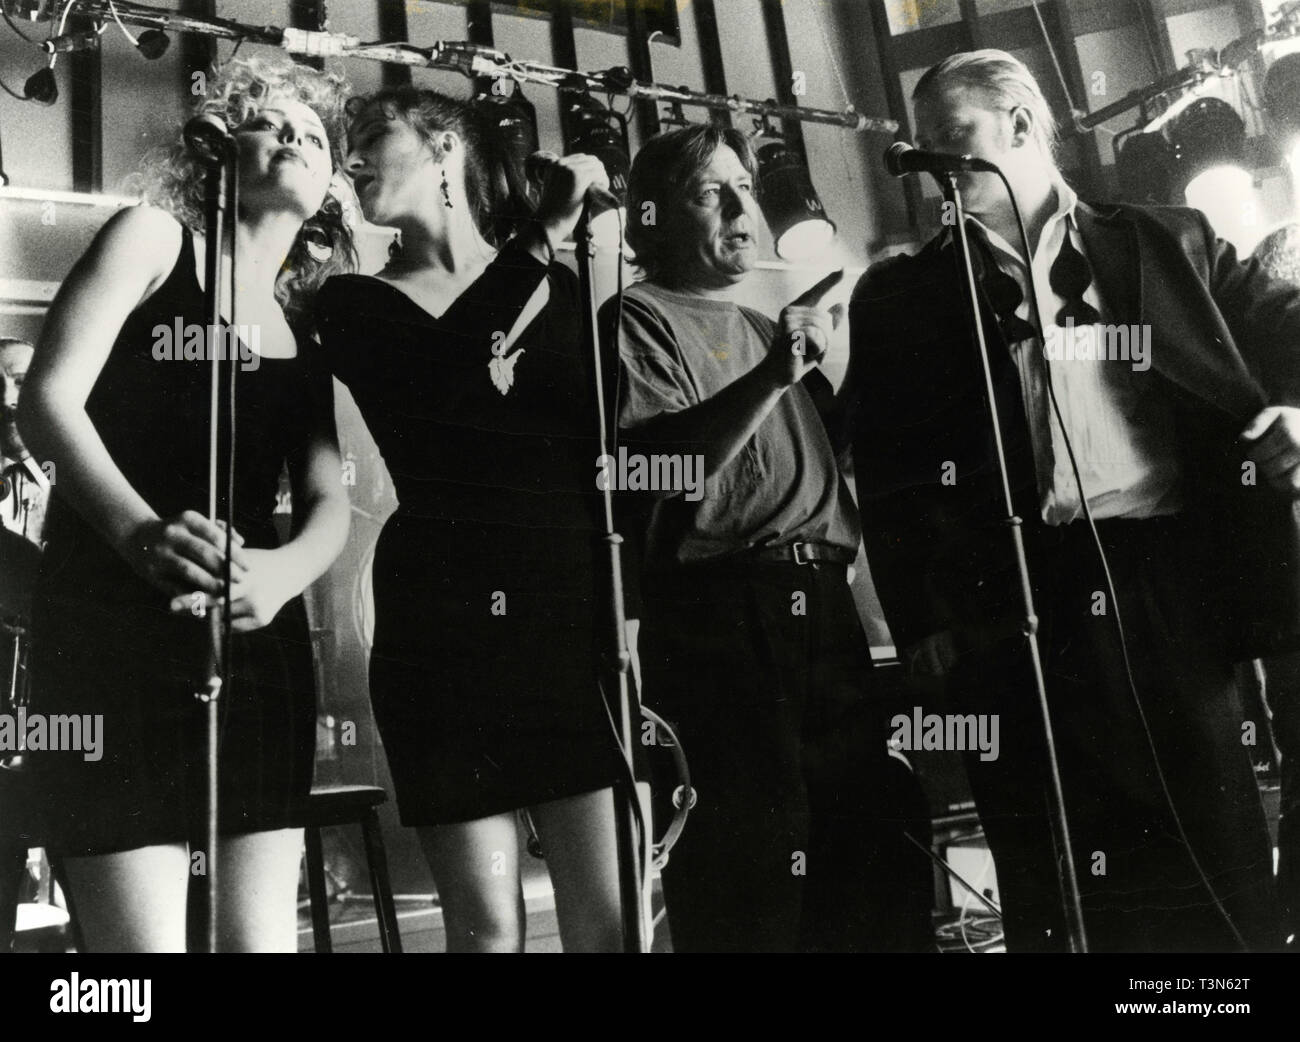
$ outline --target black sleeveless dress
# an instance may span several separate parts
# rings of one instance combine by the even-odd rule
[[[329,279],[317,298],[318,327],[328,363],[352,392],[395,482],[399,506],[381,531],[374,557],[375,630],[370,669],[372,703],[387,755],[403,823],[412,826],[462,822],[604,788],[620,777],[621,761],[599,688],[596,595],[604,580],[598,562],[597,440],[589,375],[582,356],[576,276],[508,245],[443,315],[435,319],[397,288],[367,275]],[[548,282],[550,302],[507,349],[502,343],[536,289]]]
[[[45,805],[47,848],[62,855],[104,854],[201,836],[205,751],[202,708],[192,695],[205,669],[207,620],[169,611],[169,597],[146,582],[61,498],[56,480],[46,530],[47,543],[34,607],[30,664],[33,714],[75,714],[103,719],[98,759],[83,752],[50,750],[29,755]],[[204,361],[154,358],[161,330],[205,322],[190,232],[186,229],[176,263],[164,284],[126,320],[87,403],[87,411],[116,465],[163,519],[189,508],[207,515],[209,365]],[[222,697],[220,756],[220,830],[232,833],[287,827],[298,818],[312,781],[315,731],[315,701],[309,640],[302,600],[295,597],[268,627],[234,637],[232,686]],[[235,526],[250,548],[274,549],[280,543],[273,522],[283,463],[306,445],[315,410],[333,409],[330,376],[311,362],[314,343],[299,337],[297,358],[263,358],[237,376]]]

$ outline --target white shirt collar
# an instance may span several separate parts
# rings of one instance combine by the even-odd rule
[[[1061,220],[1067,221],[1070,228],[1077,230],[1078,225],[1076,212],[1079,200],[1076,192],[1062,179],[1058,179],[1053,186],[1056,208],[1052,216],[1047,220],[1040,235],[1039,246],[1051,239],[1054,225]],[[992,230],[977,217],[968,214],[968,220],[979,228],[990,246],[1014,259],[1019,264],[1025,263],[1018,248],[1014,248],[1000,235]],[[945,246],[951,243],[951,226],[945,228]]]
[[[30,453],[19,459],[0,456],[0,472],[16,471],[24,473],[28,479],[35,484],[44,492],[48,492],[51,484],[44,472]]]

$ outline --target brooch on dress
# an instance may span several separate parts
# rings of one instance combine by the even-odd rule
[[[489,362],[489,373],[493,384],[502,395],[506,395],[514,383],[514,368],[519,358],[525,353],[525,349],[521,349],[506,357],[494,356]]]

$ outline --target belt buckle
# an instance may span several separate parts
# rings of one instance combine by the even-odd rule
[[[806,565],[812,563],[812,558],[805,555],[804,548],[808,545],[803,542],[795,542],[792,546],[794,556],[794,560],[797,565]]]

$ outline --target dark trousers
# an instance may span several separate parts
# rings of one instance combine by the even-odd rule
[[[869,698],[870,655],[842,565],[748,562],[738,565],[693,567],[647,577],[640,646],[645,702],[677,727],[699,799],[664,872],[664,888],[675,951],[728,951],[862,950],[889,943],[881,928],[882,890],[871,885],[870,872],[883,861],[877,831],[886,762],[884,732]],[[671,791],[672,782],[655,786],[660,797]]]
[[[1249,739],[1231,663],[1211,622],[1214,591],[1202,588],[1200,577],[1208,549],[1194,528],[1180,519],[1098,522],[1115,584],[1137,691],[1151,741],[1127,684],[1115,617],[1087,526],[1030,526],[1026,533],[1040,625],[1039,638],[1090,947],[1095,951],[1220,951],[1277,949],[1280,941],[1268,832],[1249,754]],[[1000,714],[1001,750],[995,762],[967,755],[968,774],[997,868],[1008,948],[1014,951],[1062,950],[1065,937],[1049,821],[1042,726],[1022,640],[967,651],[950,679],[950,694],[963,712]]]
[[[1272,715],[1272,732],[1281,760],[1280,799],[1280,816],[1278,824],[1278,865],[1277,882],[1283,918],[1282,936],[1292,938],[1289,950],[1300,950],[1300,653],[1273,656],[1265,660],[1267,704]]]

